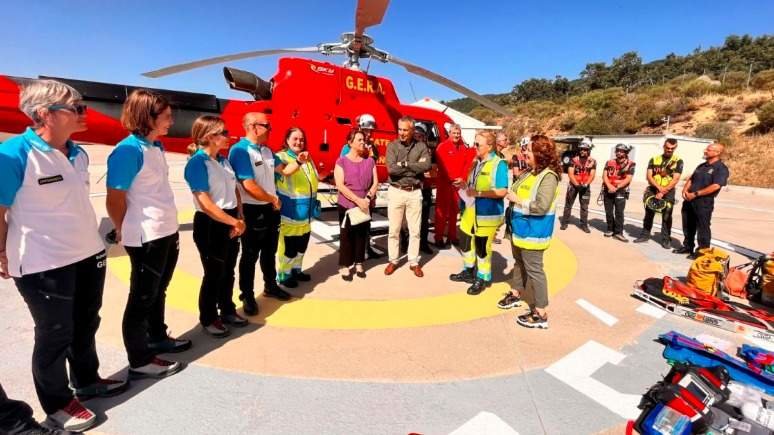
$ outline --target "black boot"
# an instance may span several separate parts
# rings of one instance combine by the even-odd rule
[[[451,274],[449,277],[450,280],[456,282],[463,282],[473,284],[476,278],[475,268],[466,268],[460,272],[455,274]]]
[[[468,288],[467,293],[469,295],[478,295],[491,285],[491,281],[485,281],[479,278],[476,278],[472,285]]]

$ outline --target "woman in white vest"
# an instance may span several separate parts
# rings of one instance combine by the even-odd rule
[[[122,325],[123,337],[128,356],[130,376],[162,378],[178,372],[183,368],[181,363],[158,358],[155,354],[186,351],[191,345],[190,341],[169,337],[164,319],[166,291],[178,259],[179,249],[177,210],[168,177],[168,168],[160,138],[166,135],[173,122],[171,107],[167,99],[148,90],[138,89],[130,94],[123,106],[121,122],[131,134],[115,146],[107,161],[107,188],[106,209],[116,229],[116,238],[125,248],[132,265],[129,294]]]
[[[239,248],[239,236],[246,230],[240,195],[237,189],[235,174],[228,160],[219,153],[228,147],[228,132],[222,119],[215,116],[205,115],[198,118],[193,122],[191,136],[194,142],[188,148],[191,157],[186,164],[184,173],[185,179],[193,194],[196,211],[193,224],[193,238],[199,252],[204,272],[199,295],[199,319],[204,331],[215,337],[225,337],[229,335],[228,324],[238,327],[247,326],[247,320],[237,314],[233,298],[234,274]]]
[[[279,176],[277,180],[277,193],[281,202],[280,212],[281,216],[278,251],[278,283],[289,288],[298,287],[298,281],[311,281],[310,275],[302,272],[303,258],[309,243],[311,230],[311,221],[319,211],[319,203],[316,198],[318,187],[318,173],[306,147],[306,136],[300,128],[294,127],[289,129],[285,136],[285,149],[276,154],[275,170]]]
[[[26,85],[20,94],[20,110],[33,121],[33,127],[0,145],[0,277],[12,278],[30,310],[35,326],[35,334],[32,369],[36,392],[50,425],[72,431],[86,430],[96,422],[96,415],[82,405],[78,399],[113,395],[125,390],[127,382],[102,379],[98,374],[99,363],[95,342],[95,335],[100,323],[99,311],[102,304],[106,256],[104,245],[98,233],[96,216],[89,199],[89,160],[85,151],[69,139],[72,134],[86,130],[86,107],[75,89],[54,80],[38,80]]]
[[[522,300],[528,304],[530,312],[517,318],[518,325],[533,328],[548,329],[548,318],[546,310],[548,303],[548,286],[543,261],[543,253],[549,246],[554,229],[556,200],[558,195],[561,167],[555,144],[551,139],[543,135],[536,135],[531,138],[526,150],[526,157],[531,170],[522,174],[513,184],[507,196],[511,204],[512,250],[515,261],[513,290],[498,302],[498,306],[505,309],[514,307],[520,304]]]

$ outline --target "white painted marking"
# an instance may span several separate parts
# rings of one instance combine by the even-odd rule
[[[599,320],[607,325],[611,327],[617,323],[618,319],[614,316],[608,313],[596,306],[592,304],[584,299],[578,299],[576,303]]]
[[[517,435],[519,433],[496,415],[492,413],[482,411],[464,424],[459,428],[450,433],[449,435]]]
[[[595,372],[608,363],[618,365],[626,356],[597,342],[591,340],[552,365],[545,369],[546,372],[618,415],[625,419],[635,419],[639,414],[637,407],[640,401],[641,395],[625,394],[620,392],[591,377]]]
[[[640,313],[657,319],[661,319],[666,315],[666,311],[660,309],[648,303],[644,303],[635,310]]]

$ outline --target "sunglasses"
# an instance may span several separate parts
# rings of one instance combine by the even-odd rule
[[[229,137],[229,131],[226,129],[223,130],[215,134],[216,135],[224,136],[225,137]]]
[[[65,104],[56,104],[48,106],[48,111],[55,111],[64,110],[69,111],[78,115],[82,115],[86,113],[87,105],[82,103],[69,105]]]
[[[270,131],[271,125],[270,123],[253,123],[252,126],[260,126]]]

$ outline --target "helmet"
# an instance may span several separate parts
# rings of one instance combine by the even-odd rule
[[[579,149],[583,149],[590,150],[593,148],[593,144],[586,138],[584,138],[580,143],[578,146]]]
[[[419,122],[415,122],[414,127],[415,131],[418,131],[426,135],[427,133],[427,129],[425,125],[423,123]]]
[[[358,117],[357,123],[359,128],[364,129],[376,129],[376,122],[374,117],[371,114],[365,113]]]
[[[531,141],[530,137],[529,136],[525,136],[521,138],[520,142],[520,146],[523,148],[527,146]]]
[[[632,148],[630,145],[622,143],[620,143],[615,146],[615,151],[622,151],[628,154],[631,150]]]

